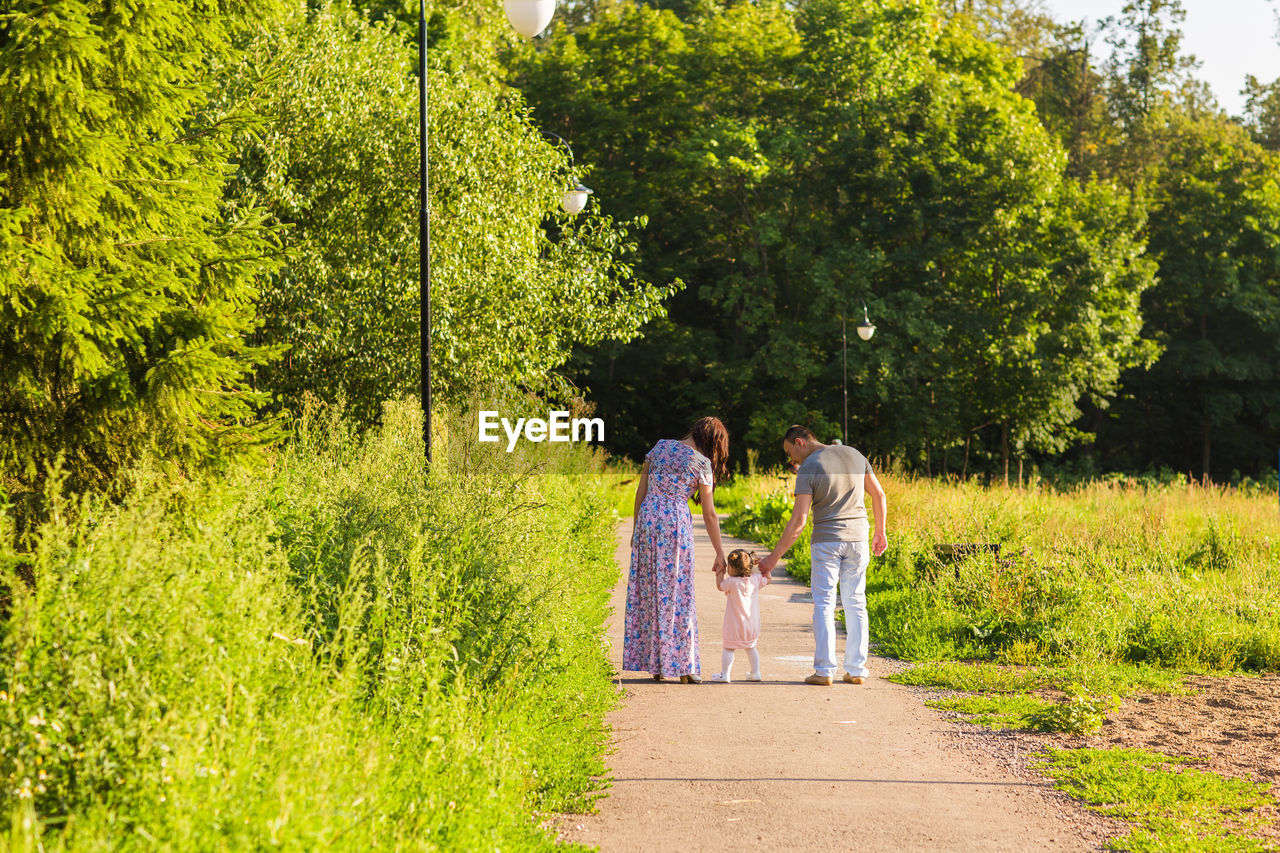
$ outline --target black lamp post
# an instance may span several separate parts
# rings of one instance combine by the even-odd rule
[[[419,42],[420,148],[420,390],[423,412],[423,433],[426,462],[431,464],[430,283],[430,242],[428,180],[428,105],[427,70],[427,23],[424,0],[420,0]],[[556,0],[504,0],[504,9],[509,21],[517,32],[531,38],[539,34],[547,25],[554,14]]]
[[[843,393],[844,415],[843,442],[847,446],[849,442],[848,433],[848,400],[847,377],[847,329],[845,316],[842,311],[842,350],[843,372]],[[864,315],[864,321],[856,327],[857,335],[864,341],[869,341],[877,328],[869,321],[866,305],[863,299]]]
[[[423,414],[423,432],[426,462],[430,466],[432,455],[431,446],[430,303],[430,238],[428,180],[428,148],[427,28],[425,9],[425,0],[420,0],[419,45],[420,133],[420,391]]]

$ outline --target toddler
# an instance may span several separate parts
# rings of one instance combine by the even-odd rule
[[[746,680],[756,682],[762,681],[756,645],[760,631],[758,590],[770,582],[769,578],[753,571],[758,562],[754,555],[744,549],[736,549],[727,556],[727,576],[723,569],[717,570],[717,587],[727,595],[726,609],[723,625],[723,646],[721,671],[711,676],[710,681],[717,683],[730,683],[735,649],[745,649],[752,669]]]

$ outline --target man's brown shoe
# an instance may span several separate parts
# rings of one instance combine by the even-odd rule
[[[830,676],[825,676],[814,673],[804,679],[805,683],[813,685],[828,686],[832,685],[833,681]]]
[[[864,677],[860,676],[854,676],[846,672],[843,677],[843,681],[852,684],[859,685],[864,683]]]

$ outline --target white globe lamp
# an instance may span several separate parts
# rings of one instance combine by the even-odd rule
[[[504,0],[504,9],[509,22],[516,31],[525,37],[532,38],[541,33],[551,21],[555,11],[555,0]]]
[[[864,321],[857,326],[856,330],[860,338],[864,341],[869,341],[877,328],[869,320],[865,303],[864,301]]]
[[[576,183],[573,187],[565,191],[561,202],[562,208],[568,215],[576,215],[584,209],[590,195],[594,192],[580,183]]]

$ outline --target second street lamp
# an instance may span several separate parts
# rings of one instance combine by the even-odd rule
[[[420,389],[423,413],[423,433],[426,463],[431,464],[431,437],[430,266],[430,236],[428,178],[428,93],[427,70],[427,23],[424,0],[420,0],[419,43],[418,62],[420,105]],[[555,0],[504,0],[504,9],[509,22],[516,31],[529,38],[536,36],[549,24],[555,12]],[[585,205],[584,195],[578,209]]]
[[[869,341],[874,333],[876,328],[869,320],[865,301],[863,301],[864,313],[864,321],[856,327],[857,332],[860,338],[864,341]]]
[[[562,209],[571,216],[579,213],[585,208],[589,196],[594,192],[575,180],[573,185],[564,192],[561,203]]]
[[[845,315],[842,311],[842,333],[843,399],[844,414],[843,429],[843,442],[847,447],[849,443],[848,430],[848,399],[847,376],[847,328]],[[864,341],[869,341],[877,328],[870,322],[864,299],[862,303],[864,310],[864,321],[856,327],[857,335]]]
[[[570,185],[564,192],[561,199],[561,207],[568,215],[576,215],[584,209],[590,196],[593,191],[582,184],[572,173],[574,166],[574,157],[572,149],[568,142],[562,137],[550,131],[540,130],[541,134],[563,146],[568,155],[571,172]]]

